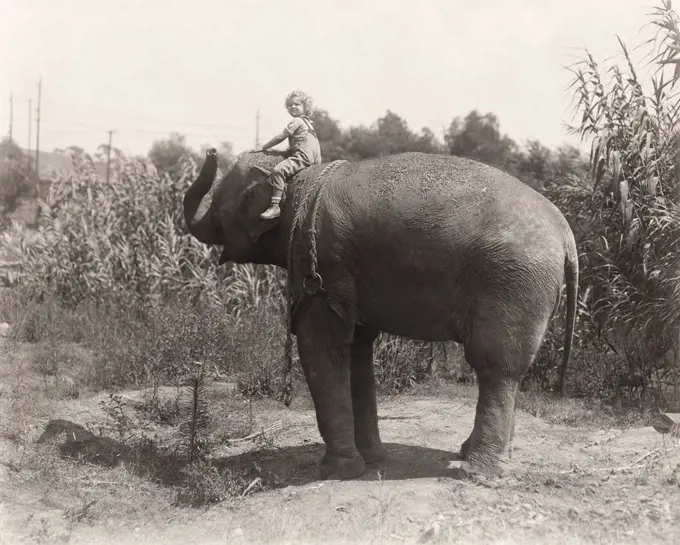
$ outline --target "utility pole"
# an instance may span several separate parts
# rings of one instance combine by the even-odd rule
[[[9,138],[10,144],[12,143],[13,135],[13,95],[11,92],[10,97],[10,113],[9,134]]]
[[[255,147],[258,148],[260,147],[259,126],[260,117],[260,113],[259,108],[256,113],[256,130]]]
[[[13,172],[14,160],[13,145],[12,147],[13,141],[13,93],[10,93],[10,112],[9,135],[9,143],[7,151],[7,157],[9,164],[9,177],[10,187],[13,187]]]
[[[114,131],[110,130],[108,132],[109,137],[108,141],[107,154],[107,159],[106,178],[106,182],[109,183],[110,177],[110,159],[112,143],[112,135]]]
[[[28,102],[29,107],[28,108],[28,143],[27,152],[28,168],[30,171],[31,163],[31,139],[32,117],[32,99],[29,99]]]
[[[38,87],[38,95],[37,118],[36,157],[36,196],[38,193],[38,185],[40,177],[39,170],[39,157],[40,127],[41,99],[41,78],[39,78]]]

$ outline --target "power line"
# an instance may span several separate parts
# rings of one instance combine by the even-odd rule
[[[28,99],[28,145],[27,150],[28,166],[30,170],[31,156],[31,139],[32,117],[32,99]]]
[[[10,188],[13,187],[14,171],[13,167],[14,165],[14,154],[12,149],[13,137],[13,93],[10,93],[10,111],[9,134],[9,142],[8,153],[7,153],[9,161],[9,178]]]
[[[81,127],[90,128],[96,130],[107,130],[105,125],[92,125],[87,123],[83,123],[78,121],[71,121],[59,119],[43,119],[42,121],[43,123],[52,124],[69,125]],[[237,127],[233,126],[229,127],[225,126],[226,130],[244,132],[250,129],[245,129],[241,127]],[[153,131],[156,132],[166,132],[164,133],[173,132],[181,132],[179,131],[170,129],[165,131]],[[133,131],[140,130],[134,128],[128,128],[127,131]],[[216,134],[215,132],[210,134]]]
[[[210,127],[226,129],[230,129],[247,130],[244,126],[218,123],[211,123],[159,118],[126,114],[119,112],[113,112],[110,110],[100,108],[93,110],[88,108],[88,112],[90,115],[93,111],[99,113],[106,113],[114,115],[118,118],[124,118],[132,120],[139,120],[163,123],[171,123],[179,125],[184,125],[200,127]],[[82,106],[77,104],[59,101],[46,100],[50,104],[55,104],[63,106],[72,107],[82,110]]]
[[[41,127],[41,132],[58,133],[100,133],[107,130],[103,127],[94,127],[86,128],[84,124],[81,128],[47,128]],[[141,129],[132,129],[120,128],[115,132],[122,134],[140,134],[167,135],[173,132],[177,132],[179,131],[164,131]],[[182,136],[201,138],[225,138],[225,135],[221,133],[191,133],[179,132]],[[48,123],[48,120],[42,120],[42,124]],[[247,131],[243,131],[241,134],[245,133]]]
[[[143,129],[128,127],[119,128],[116,132],[135,132],[157,134],[168,134],[174,132],[184,135],[191,136],[224,136],[223,132],[209,131],[198,133],[188,133],[171,129],[165,130]],[[77,121],[71,121],[59,119],[46,119],[42,118],[40,124],[81,127],[92,132],[108,131],[107,127],[103,125],[94,125]],[[54,132],[56,131],[71,132],[78,132],[79,129],[75,129],[70,127],[50,129]],[[232,130],[236,129],[235,133],[244,133],[248,130],[234,126],[229,128]]]

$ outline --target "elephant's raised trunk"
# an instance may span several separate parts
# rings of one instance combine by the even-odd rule
[[[197,178],[187,191],[183,199],[184,215],[187,226],[192,235],[202,242],[208,244],[223,244],[214,216],[211,211],[214,189],[213,184],[218,167],[217,158],[217,152],[213,147],[206,151],[206,160]]]

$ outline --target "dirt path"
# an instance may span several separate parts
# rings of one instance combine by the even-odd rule
[[[521,412],[517,414],[513,476],[493,481],[472,481],[453,478],[458,447],[470,432],[474,416],[474,402],[470,395],[403,396],[379,402],[381,433],[391,456],[389,464],[370,468],[360,480],[325,482],[317,481],[316,463],[322,452],[313,412],[305,399],[298,398],[291,409],[267,400],[251,405],[256,430],[279,421],[284,425],[264,446],[223,447],[216,454],[222,467],[254,467],[254,475],[267,476],[268,489],[262,491],[256,486],[242,498],[205,508],[173,507],[170,502],[154,503],[154,498],[168,495],[162,486],[127,479],[124,468],[104,469],[62,460],[32,443],[46,421],[44,412],[40,410],[10,414],[10,386],[5,373],[0,398],[4,415],[20,420],[26,441],[21,443],[6,430],[12,425],[5,421],[0,447],[0,543],[212,544],[293,543],[509,543],[597,543],[630,544],[680,543],[680,450],[653,429],[599,430],[552,425]],[[53,461],[55,470],[82,484],[62,492],[37,482],[50,476],[32,479],[29,469],[16,469],[22,460],[37,452]],[[83,418],[84,407],[94,413],[102,395],[90,399],[64,400],[49,404],[52,418]],[[91,516],[73,516],[73,506],[92,497],[98,502]],[[24,391],[40,386],[28,380]]]

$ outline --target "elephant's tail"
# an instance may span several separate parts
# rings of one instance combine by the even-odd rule
[[[578,255],[575,243],[572,239],[565,261],[566,284],[567,306],[564,349],[562,365],[557,386],[557,390],[561,396],[564,392],[564,385],[566,372],[573,343],[578,299],[578,290],[579,272]]]

